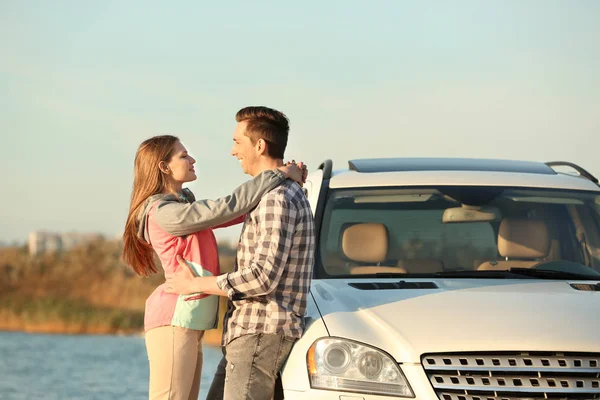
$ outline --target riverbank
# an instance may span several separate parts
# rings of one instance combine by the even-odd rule
[[[19,332],[33,334],[70,335],[98,335],[121,336],[135,336],[144,337],[144,330],[118,330],[108,329],[104,326],[99,325],[93,326],[83,326],[79,324],[67,323],[58,321],[41,323],[29,323],[17,318],[9,317],[5,319],[5,315],[0,313],[1,322],[0,323],[0,332]],[[206,345],[220,347],[222,331],[215,329],[206,332],[202,342]]]
[[[26,247],[0,248],[0,331],[78,335],[124,335],[143,336],[144,312],[145,301],[155,288],[165,281],[161,273],[147,277],[138,277],[121,260],[122,242],[99,240],[59,253],[51,253],[31,256]],[[234,263],[234,249],[220,246],[220,266],[223,272],[230,271]],[[220,344],[221,330],[220,326],[218,330],[207,331],[204,343],[216,345]],[[222,299],[220,321],[226,308],[226,299]]]
[[[44,298],[26,299],[4,295],[0,297],[0,331],[52,334],[85,335],[120,335],[143,336],[143,311],[128,310],[106,307],[98,307],[82,301],[76,301],[68,299]],[[219,346],[221,338],[223,313],[226,308],[226,299],[223,298],[220,308],[219,323],[218,329],[207,331],[204,338],[205,344]]]

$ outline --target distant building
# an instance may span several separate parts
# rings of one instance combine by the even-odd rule
[[[34,231],[29,234],[28,246],[30,255],[36,255],[46,253],[63,252],[75,246],[103,238],[102,234],[94,233],[77,233],[73,232],[69,233],[60,233],[41,231]]]

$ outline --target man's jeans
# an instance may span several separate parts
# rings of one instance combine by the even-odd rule
[[[285,337],[280,334],[254,334],[239,337],[230,342],[224,349],[224,356],[219,364],[206,400],[269,400],[273,397],[276,378],[291,350],[295,339]]]

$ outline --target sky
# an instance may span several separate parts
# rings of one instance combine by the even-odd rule
[[[25,242],[30,231],[99,232],[111,238],[121,235],[128,209],[133,179],[133,161],[138,145],[151,135],[176,134],[196,159],[197,180],[189,185],[199,199],[224,196],[248,178],[230,153],[237,109],[250,105],[263,105],[282,110],[290,119],[291,131],[285,158],[305,161],[312,172],[324,159],[333,159],[335,169],[345,167],[349,159],[379,157],[481,157],[539,161],[570,160],[600,176],[600,1],[588,0],[324,1],[283,2],[119,1],[0,1],[0,163],[3,185],[0,200],[0,243]],[[235,239],[239,227],[214,232],[219,239]]]

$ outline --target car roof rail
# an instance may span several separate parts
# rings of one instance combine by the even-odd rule
[[[564,166],[573,168],[574,170],[578,172],[580,176],[585,178],[597,184],[599,183],[599,180],[594,176],[586,170],[579,166],[573,163],[564,161],[553,161],[544,163],[550,167],[559,167]]]
[[[322,169],[323,171],[323,179],[326,180],[330,179],[332,174],[332,169],[333,163],[331,159],[326,159],[323,163],[319,165],[318,169]]]

